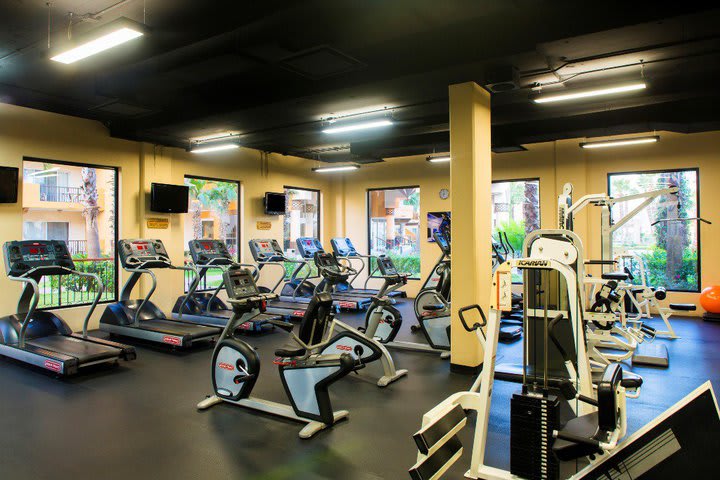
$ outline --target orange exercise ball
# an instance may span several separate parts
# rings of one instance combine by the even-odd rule
[[[720,314],[720,285],[713,285],[703,289],[700,296],[700,304],[706,311],[711,313]]]

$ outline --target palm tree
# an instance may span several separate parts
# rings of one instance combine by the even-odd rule
[[[202,237],[202,220],[201,213],[205,195],[205,187],[208,181],[199,179],[191,178],[193,179],[186,179],[186,184],[190,190],[190,198],[192,199],[190,205],[190,213],[192,224],[193,239],[198,239]]]
[[[524,185],[523,212],[525,231],[526,235],[534,230],[540,228],[539,221],[539,184],[534,181],[526,181]]]
[[[97,219],[99,214],[97,182],[97,176],[95,168],[82,167],[81,172],[82,183],[81,192],[81,197],[83,208],[82,215],[85,220],[85,224],[87,248],[87,254],[89,258],[100,258],[100,246],[98,224]]]
[[[230,230],[228,210],[231,202],[237,199],[237,185],[227,182],[218,182],[213,185],[213,188],[205,193],[208,203],[213,203],[217,206],[217,210],[220,216],[219,235],[220,239],[227,240],[227,235]]]

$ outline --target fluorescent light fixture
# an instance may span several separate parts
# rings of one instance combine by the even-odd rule
[[[580,143],[579,147],[588,149],[603,148],[632,145],[655,143],[659,141],[660,136],[647,136],[643,137],[637,137],[631,138],[601,141]]]
[[[343,126],[332,127],[322,130],[323,133],[331,134],[332,133],[339,133],[352,131],[369,129],[389,126],[394,124],[393,122],[387,119],[371,121],[359,123],[350,124]]]
[[[190,152],[198,154],[204,153],[208,153],[227,150],[235,149],[239,148],[239,145],[235,143],[222,143],[220,144],[212,145],[212,144],[204,146],[202,145],[191,148]]]
[[[28,175],[28,177],[32,177],[47,176],[56,175],[60,168],[61,167],[56,167],[48,169],[38,171],[32,173]]]
[[[101,36],[81,44],[71,49],[52,57],[51,60],[66,64],[70,64],[110,49],[144,35],[140,28],[125,24],[126,19],[121,19],[125,25],[118,24],[115,28]]]
[[[313,168],[312,171],[319,173],[328,173],[337,172],[350,171],[359,169],[359,166],[355,165],[343,165],[345,166],[327,167],[323,167]]]
[[[432,156],[428,156],[426,160],[431,163],[446,163],[451,161],[451,157],[449,155],[445,155],[443,156],[438,156],[434,157]]]
[[[646,88],[647,86],[645,82],[636,83],[598,89],[573,92],[569,93],[562,93],[540,96],[532,100],[536,103],[547,103],[579,99],[583,98],[600,96],[642,90]]]
[[[220,133],[216,133],[198,137],[194,137],[190,139],[191,142],[200,143],[204,142],[215,141],[223,139],[228,139],[239,136],[239,132],[222,132]]]

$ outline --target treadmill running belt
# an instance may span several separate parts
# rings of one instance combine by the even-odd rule
[[[209,327],[169,320],[161,319],[151,319],[149,320],[141,320],[139,328],[143,330],[156,332],[170,335],[183,336],[189,335],[191,339],[199,339],[219,334],[219,329],[215,327]]]
[[[25,341],[26,343],[35,347],[64,354],[78,359],[80,364],[120,357],[120,349],[57,334]]]

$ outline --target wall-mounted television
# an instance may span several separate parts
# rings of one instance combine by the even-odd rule
[[[152,183],[151,187],[150,202],[150,210],[154,212],[165,213],[187,213],[189,200],[189,187],[182,185],[176,185],[157,183]]]
[[[286,195],[283,193],[278,193],[266,192],[264,202],[265,210],[265,214],[270,215],[284,215],[286,207]]]
[[[15,167],[0,167],[0,203],[17,203],[18,199],[18,183],[19,169]]]

